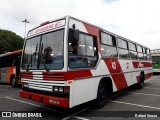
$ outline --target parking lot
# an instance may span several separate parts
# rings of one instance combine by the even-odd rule
[[[130,87],[126,89],[116,93],[109,98],[109,99],[104,107],[100,109],[95,109],[91,107],[91,102],[78,106],[73,109],[69,112],[68,113],[68,109],[65,109],[57,108],[53,106],[47,105],[40,103],[21,98],[19,97],[19,93],[20,87],[16,88],[13,88],[8,85],[0,85],[0,111],[3,112],[9,111],[14,112],[23,113],[27,112],[34,113],[42,113],[42,117],[41,119],[46,120],[54,120],[52,119],[59,120],[101,120],[99,119],[115,120],[115,116],[117,120],[127,120],[129,116],[132,120],[142,119],[146,119],[150,120],[151,119],[155,120],[155,119],[159,120],[160,118],[160,76],[153,76],[152,78],[145,82],[145,87],[142,89],[137,89],[134,87]],[[10,118],[13,119],[25,119],[20,117],[15,117],[17,118]],[[32,118],[36,120],[40,119],[41,118]],[[5,118],[0,118],[1,119],[7,119]],[[156,117],[157,114],[157,119]]]

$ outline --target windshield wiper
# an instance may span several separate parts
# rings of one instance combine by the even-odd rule
[[[40,53],[39,64],[41,63],[41,59],[43,58],[42,54],[43,48],[43,44],[42,42]],[[49,72],[49,70],[46,65],[45,62],[42,61],[42,65],[43,64],[45,69],[46,69],[47,72]]]
[[[34,59],[34,64],[36,60],[37,51],[38,45],[38,43],[37,43],[34,55],[35,56]]]
[[[32,61],[33,55],[34,54],[35,54],[35,58],[34,61],[35,63],[37,49],[38,47],[38,43],[37,43],[35,51],[36,52],[32,54],[31,57],[31,58],[27,66],[26,72],[27,71],[29,70],[29,67]]]
[[[29,67],[32,61],[32,56],[31,54],[31,58],[27,66],[26,71],[30,70],[29,69]]]

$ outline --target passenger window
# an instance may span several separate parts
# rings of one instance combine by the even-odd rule
[[[151,60],[151,56],[150,51],[149,49],[146,50],[147,56],[147,60]]]
[[[143,48],[143,50],[144,60],[147,60],[146,48]]]
[[[130,53],[131,59],[137,59],[138,58],[136,50],[136,45],[133,43],[129,42],[128,44],[129,44]]]
[[[102,32],[101,33],[101,52],[102,56],[109,57],[118,57],[116,45],[116,40],[115,36],[113,36],[109,34]]]
[[[138,45],[137,45],[138,57],[138,59],[143,60],[144,58],[142,51],[143,51],[142,47]]]
[[[127,41],[126,41],[122,39],[118,38],[118,49],[119,57],[122,58],[130,58],[129,52],[128,49]]]

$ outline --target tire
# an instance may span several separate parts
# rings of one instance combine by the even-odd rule
[[[17,84],[16,81],[15,77],[11,77],[11,85],[12,87],[16,87]]]
[[[141,74],[139,80],[139,82],[137,84],[137,88],[139,89],[143,89],[144,85],[144,76],[145,75]]]
[[[95,104],[93,105],[97,108],[102,108],[105,104],[107,100],[108,95],[107,88],[107,84],[106,86],[105,82],[101,81],[99,84],[97,93],[97,97],[94,102]]]

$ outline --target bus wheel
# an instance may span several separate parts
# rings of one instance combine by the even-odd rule
[[[138,89],[142,89],[144,86],[144,76],[145,75],[141,74],[139,80],[139,81],[137,85]]]
[[[11,77],[11,85],[12,87],[16,87],[16,81],[15,77]]]
[[[97,93],[97,97],[95,101],[95,106],[96,108],[100,108],[104,106],[107,100],[108,93],[107,92],[107,84],[106,86],[105,82],[101,81],[99,85]]]

